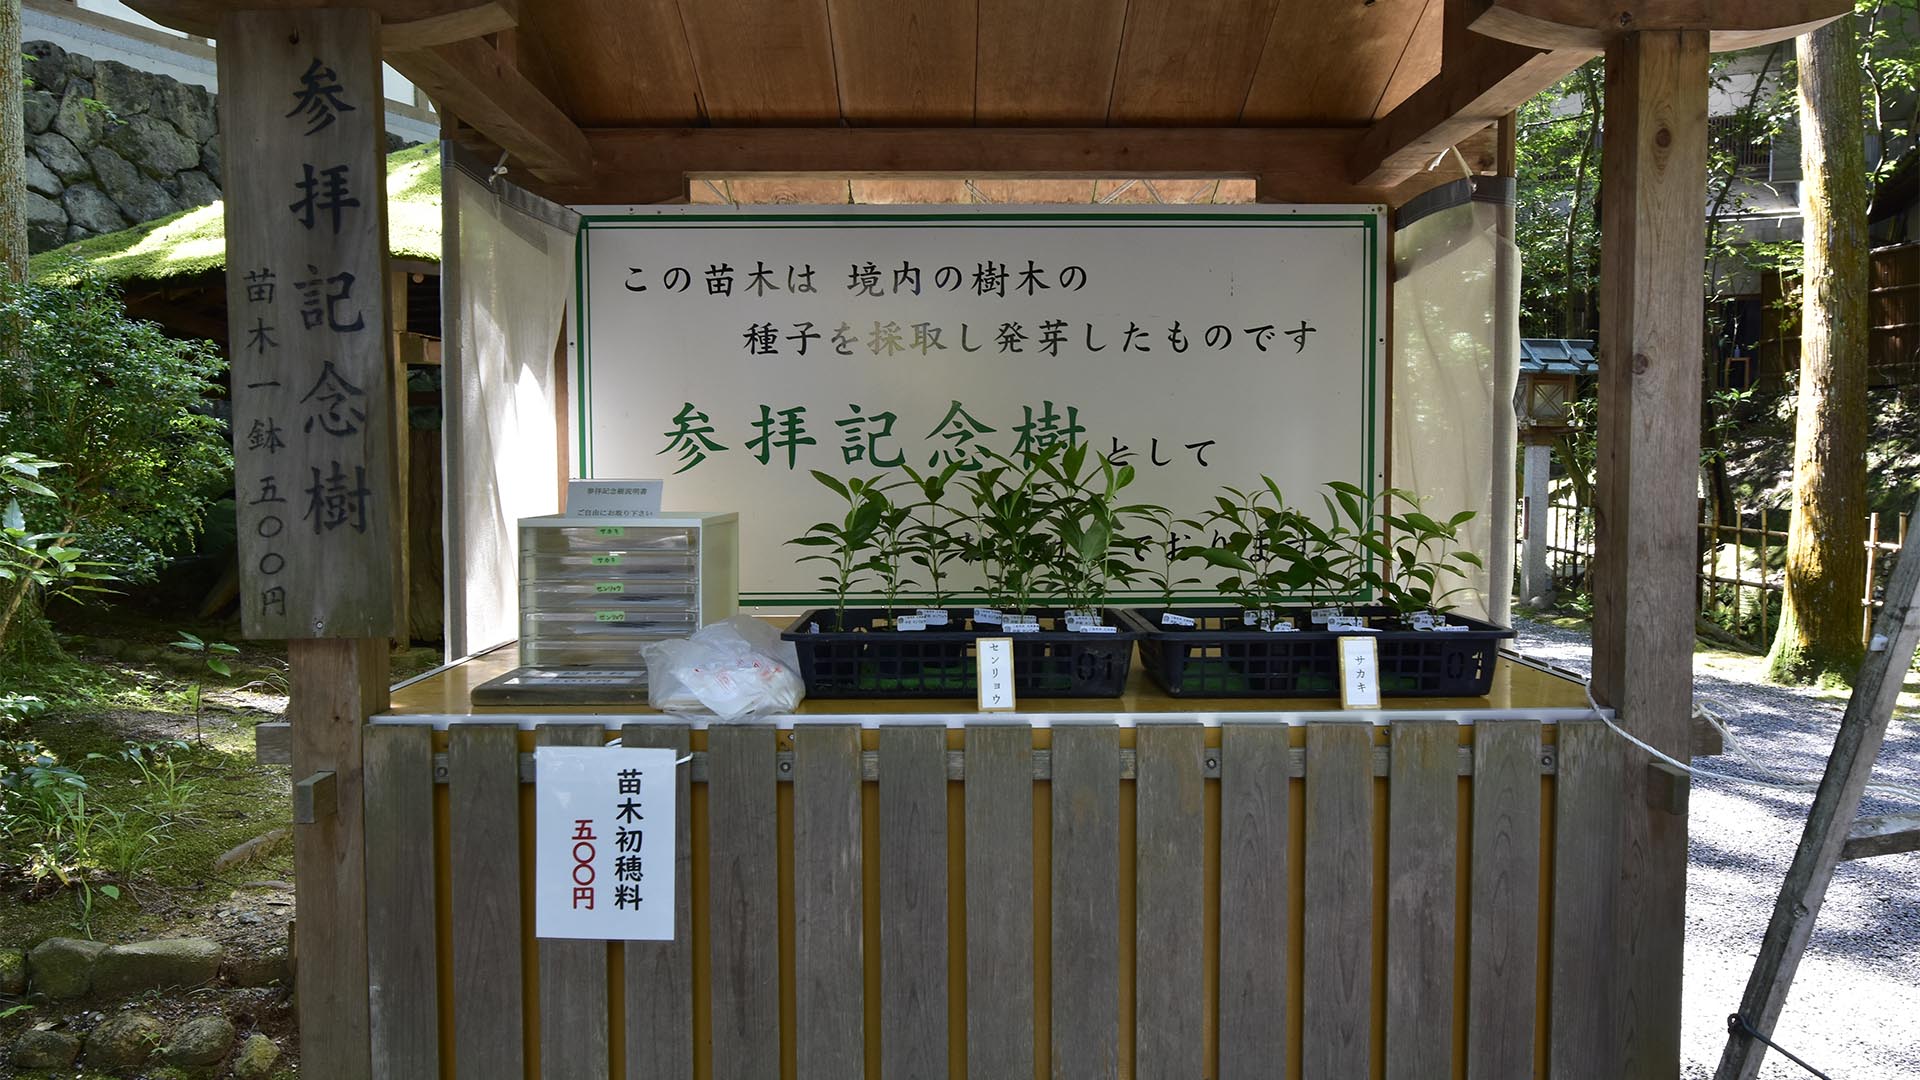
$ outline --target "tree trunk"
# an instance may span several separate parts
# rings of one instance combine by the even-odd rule
[[[27,276],[28,252],[25,170],[25,134],[23,116],[23,63],[21,49],[21,0],[0,0],[0,252],[9,279],[18,284]]]
[[[1827,677],[1850,677],[1862,655],[1860,603],[1865,571],[1864,557],[1868,260],[1866,184],[1860,74],[1854,17],[1845,16],[1798,40],[1798,82],[1803,173],[1804,265],[1800,369],[1791,521],[1781,622],[1769,657],[1769,676],[1777,681],[1806,682]]]

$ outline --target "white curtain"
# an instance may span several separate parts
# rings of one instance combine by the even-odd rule
[[[561,503],[555,358],[571,282],[575,232],[571,213],[495,178],[491,184],[474,179],[458,150],[442,144],[444,245],[447,255],[442,278],[444,325],[447,651],[455,658],[517,637],[517,518],[556,513]]]
[[[1421,496],[1426,514],[1443,519],[1465,509],[1477,515],[1461,529],[1461,546],[1483,558],[1485,571],[1468,571],[1441,588],[1467,587],[1449,600],[1463,614],[1509,623],[1513,567],[1515,418],[1513,404],[1518,358],[1518,254],[1511,240],[1511,180],[1478,178],[1446,186],[1404,207],[1395,236],[1394,331],[1390,484]]]

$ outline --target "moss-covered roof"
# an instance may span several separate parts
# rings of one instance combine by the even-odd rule
[[[82,259],[111,281],[166,281],[224,269],[224,203],[216,202],[112,233],[83,240],[32,257],[30,275],[37,280],[62,273],[72,258]],[[387,158],[389,252],[395,257],[439,262],[441,249],[441,179],[437,146],[429,143],[399,151]]]

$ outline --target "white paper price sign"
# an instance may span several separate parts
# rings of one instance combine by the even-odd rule
[[[610,940],[674,940],[676,769],[674,752],[668,749],[542,747],[536,748],[536,933],[538,937]]]
[[[1348,709],[1378,709],[1381,702],[1378,657],[1378,639],[1364,636],[1344,636],[1339,639],[1339,647],[1342,678],[1341,687],[1342,707]]]
[[[980,711],[1012,711],[1015,707],[1015,698],[1013,672],[1012,639],[1008,637],[984,637],[976,640],[978,672],[977,670],[978,706]]]

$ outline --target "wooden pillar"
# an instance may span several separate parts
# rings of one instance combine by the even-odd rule
[[[1548,533],[1550,517],[1550,491],[1551,443],[1532,438],[1524,446],[1523,477],[1524,516],[1526,532],[1520,570],[1520,603],[1536,607],[1536,601],[1550,597],[1552,586],[1548,571]]]
[[[361,735],[367,717],[387,705],[389,639],[396,629],[399,524],[395,506],[396,398],[385,271],[387,246],[379,17],[366,9],[235,11],[222,17],[218,52],[223,160],[227,162],[225,214],[242,620],[247,637],[289,640],[298,950],[296,988],[304,1073],[334,1080],[369,1080],[370,1064]]]
[[[1698,466],[1704,200],[1707,148],[1708,32],[1686,30],[1627,33],[1608,45],[1604,146],[1600,389],[1596,507],[1594,690],[1600,702],[1616,709],[1624,728],[1667,754],[1686,760],[1692,676],[1694,515]],[[1594,1065],[1593,1076],[1672,1079],[1679,1069],[1687,837],[1685,814],[1650,806],[1649,755],[1621,742],[1626,767],[1620,807],[1613,980],[1595,1023],[1611,1027],[1590,1042],[1619,1058]]]

